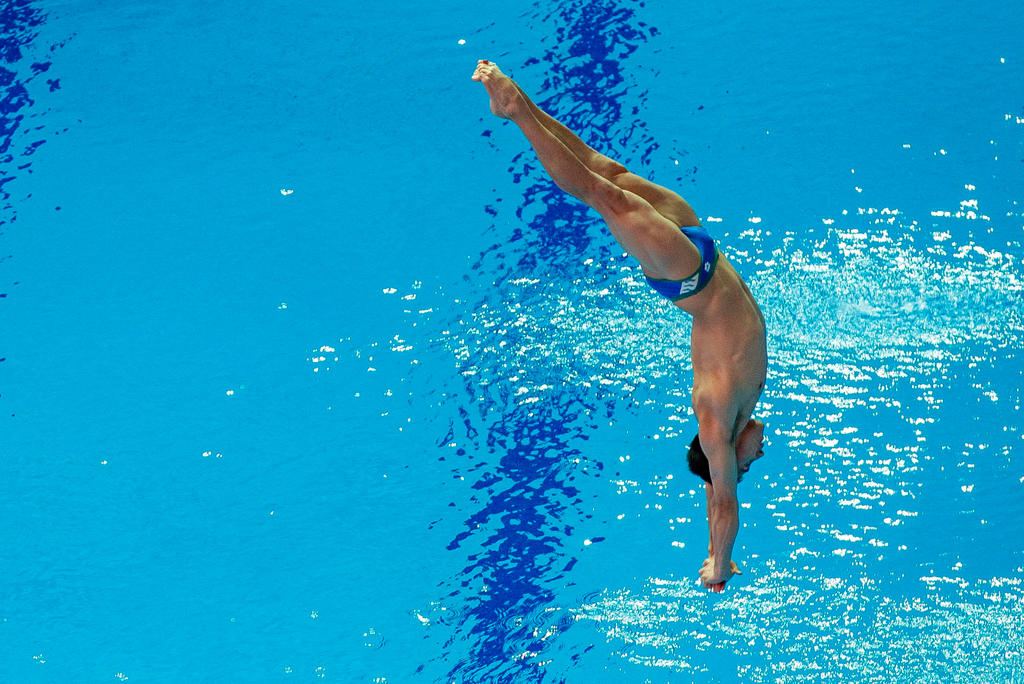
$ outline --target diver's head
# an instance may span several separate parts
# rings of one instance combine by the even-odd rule
[[[687,460],[690,471],[708,483],[711,483],[708,460],[701,446],[698,432],[693,439],[687,454]],[[757,449],[756,454],[753,458],[743,459],[738,463],[737,482],[741,481],[744,474],[749,470],[751,462],[762,455],[761,446],[761,434],[758,434]],[[760,432],[763,433],[763,424],[758,421]]]
[[[764,433],[765,427],[764,422],[751,418],[739,436],[736,443],[737,465],[741,474],[748,471],[752,463],[763,456]]]
[[[687,454],[687,460],[690,471],[705,481],[710,484],[711,482],[708,462],[701,446],[698,433],[693,439]]]

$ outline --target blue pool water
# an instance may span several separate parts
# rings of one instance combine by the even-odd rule
[[[1024,682],[1024,468],[1020,422],[1023,383],[1024,15],[1007,3],[752,3],[528,2],[503,4],[151,3],[14,0],[1,4],[0,198],[0,680],[12,682],[954,682]],[[592,213],[558,192],[514,128],[491,117],[471,70],[481,57],[493,59],[590,143],[687,197],[760,300],[769,326],[769,384],[756,414],[768,423],[766,456],[743,481],[737,559],[745,571],[719,596],[696,584],[707,538],[703,499],[681,456],[696,427],[690,409],[689,320],[652,294]]]

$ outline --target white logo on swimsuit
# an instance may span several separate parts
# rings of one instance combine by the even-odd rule
[[[707,272],[709,271],[711,267],[711,263],[709,262],[705,262],[704,267],[704,271]]]
[[[699,280],[700,272],[680,282],[680,286],[679,295],[684,295],[696,289]]]

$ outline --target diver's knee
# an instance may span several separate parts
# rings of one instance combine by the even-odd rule
[[[610,181],[615,182],[616,177],[631,174],[625,166],[618,162],[602,155],[601,161],[598,165],[599,173]]]

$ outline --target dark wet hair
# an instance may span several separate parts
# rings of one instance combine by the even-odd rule
[[[708,483],[711,482],[710,478],[709,465],[700,443],[698,433],[693,439],[690,445],[687,455],[687,460],[690,471]]]
[[[705,454],[701,446],[698,433],[693,439],[687,454],[687,460],[690,471],[709,484],[711,483],[709,465]],[[737,472],[737,483],[742,480],[743,473]]]

